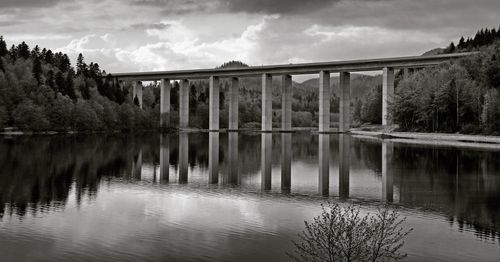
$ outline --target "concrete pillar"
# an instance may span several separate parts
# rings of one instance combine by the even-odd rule
[[[171,88],[170,81],[167,79],[161,79],[160,84],[160,126],[161,128],[165,128],[169,126],[170,124],[170,92]]]
[[[326,71],[321,71],[319,75],[319,132],[330,132],[330,99],[331,95],[330,76],[330,72]]]
[[[291,139],[292,133],[282,133],[281,136],[281,190],[285,193],[289,193],[291,188],[291,170],[292,150]]]
[[[229,119],[228,127],[229,131],[234,131],[238,130],[239,114],[239,78],[235,77],[231,79],[231,84],[229,88]]]
[[[262,190],[270,190],[271,188],[271,178],[272,168],[271,164],[272,154],[272,134],[270,133],[262,133],[261,136],[261,184]]]
[[[132,178],[139,180],[141,180],[142,174],[142,162],[143,164],[142,157],[142,150],[141,148],[136,156],[135,154],[132,164]]]
[[[350,126],[350,72],[340,72],[340,80],[339,87],[340,91],[339,116],[339,132],[349,132]]]
[[[393,150],[393,143],[389,141],[388,142],[384,141],[382,144],[382,200],[388,202],[393,202],[393,170],[392,166]]]
[[[163,133],[160,137],[160,183],[168,183],[169,179],[169,156],[170,152],[169,147],[169,135]]]
[[[262,127],[261,127],[263,132],[271,132],[272,130],[272,76],[268,74],[263,74],[262,77]]]
[[[238,139],[238,133],[236,132],[232,132],[228,133],[228,156],[229,160],[228,167],[228,182],[232,185],[239,185],[240,183],[239,168],[239,162]]]
[[[179,100],[179,127],[182,128],[187,128],[189,125],[189,81],[186,79],[180,81]]]
[[[388,126],[392,125],[392,121],[389,115],[389,105],[392,104],[394,93],[394,83],[395,77],[393,68],[387,68],[387,67],[383,69],[383,81],[382,104],[382,125],[384,126]]]
[[[290,75],[283,75],[282,78],[282,131],[291,131],[292,129],[292,115],[291,117],[292,111],[292,76]]]
[[[330,155],[330,134],[321,134],[320,132],[319,137],[319,142],[318,140],[319,146],[318,154],[319,166],[318,164],[319,170],[319,180],[318,188],[319,194],[324,195],[324,196],[329,195],[329,169],[330,163],[329,165]]]
[[[339,198],[349,198],[350,163],[350,141],[351,137],[349,135],[341,134],[339,136]]]
[[[188,181],[188,145],[189,147],[188,134],[183,132],[182,132],[180,133],[179,134],[179,169],[178,167],[179,172],[178,176],[180,185],[181,184],[189,182]]]
[[[219,78],[217,77],[211,76],[209,80],[209,131],[219,131],[219,98],[220,94],[219,85]]]
[[[210,132],[209,135],[209,183],[212,184],[218,184],[219,178],[219,133],[217,132]]]
[[[138,81],[134,81],[132,82],[133,92],[133,102],[137,96],[137,98],[139,103],[140,108],[142,109],[143,88],[142,83],[143,82]]]

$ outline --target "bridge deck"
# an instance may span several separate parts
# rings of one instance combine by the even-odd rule
[[[133,80],[150,81],[159,80],[163,78],[172,80],[183,79],[207,79],[211,76],[222,77],[246,77],[259,76],[263,74],[278,75],[291,74],[289,75],[314,74],[323,71],[328,71],[332,73],[343,72],[376,71],[388,67],[396,69],[403,68],[416,68],[434,66],[440,63],[454,59],[474,54],[475,53],[459,53],[457,54],[451,54],[428,56],[416,56],[372,59],[341,61],[325,62],[275,65],[255,66],[243,68],[194,69],[190,70],[163,71],[147,72],[112,73],[111,76],[124,80]]]

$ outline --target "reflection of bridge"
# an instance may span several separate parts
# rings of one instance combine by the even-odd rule
[[[171,80],[180,80],[179,101],[179,128],[187,128],[189,120],[189,79],[209,79],[209,131],[219,131],[219,78],[231,78],[231,84],[229,90],[229,130],[238,130],[238,115],[239,77],[262,77],[262,132],[272,132],[272,76],[282,76],[282,118],[281,131],[290,131],[292,127],[291,121],[292,103],[292,75],[309,74],[319,74],[319,132],[330,132],[330,99],[332,92],[330,82],[330,73],[340,73],[340,101],[339,132],[349,132],[350,124],[350,72],[369,71],[383,71],[383,98],[382,119],[383,125],[390,125],[391,121],[388,117],[388,106],[391,102],[394,90],[395,70],[402,70],[406,73],[408,69],[435,66],[445,61],[470,55],[469,53],[429,56],[420,56],[362,60],[298,64],[261,66],[242,68],[207,69],[171,71],[124,73],[111,74],[115,80],[132,81],[133,91],[133,98],[137,97],[142,107],[142,81],[155,81],[160,80],[161,96],[160,102],[161,126],[169,126]]]
[[[239,162],[238,133],[232,131],[228,135],[228,160],[226,173],[219,169],[219,132],[210,132],[209,137],[209,158],[208,183],[213,184],[219,184],[219,174],[224,173],[222,184],[240,185],[241,181],[239,169]],[[351,135],[339,134],[339,197],[344,198],[349,198],[350,177]],[[318,193],[325,196],[330,194],[330,134],[319,134],[319,143],[320,149],[318,153],[319,166],[318,181]],[[281,191],[288,194],[291,190],[292,182],[292,133],[281,133]],[[393,143],[385,140],[382,144],[382,201],[393,202],[393,180],[392,161]],[[265,191],[271,190],[272,170],[271,158],[273,145],[271,133],[261,133],[261,189]],[[188,150],[189,138],[188,133],[180,132],[179,137],[178,183],[187,183],[189,169]],[[160,140],[160,181],[169,182],[170,148],[169,135],[163,134]]]

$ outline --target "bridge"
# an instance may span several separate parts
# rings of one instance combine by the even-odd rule
[[[348,132],[350,128],[350,72],[383,71],[382,125],[387,126],[393,125],[388,113],[388,107],[393,100],[395,75],[395,70],[402,70],[405,74],[410,69],[416,69],[436,66],[441,63],[467,56],[474,53],[442,54],[441,55],[400,57],[328,62],[257,66],[242,68],[224,68],[145,72],[115,73],[110,75],[121,84],[125,81],[132,81],[133,97],[138,99],[142,108],[142,81],[160,81],[161,96],[160,101],[160,111],[161,115],[160,126],[165,127],[169,125],[170,119],[170,99],[171,81],[179,81],[180,85],[179,96],[179,129],[188,128],[189,116],[189,80],[209,79],[209,131],[214,132],[220,131],[219,120],[219,82],[221,78],[231,79],[229,90],[229,122],[228,131],[238,131],[238,105],[240,84],[239,79],[243,77],[262,77],[262,119],[261,132],[272,132],[272,76],[278,76],[282,78],[282,112],[281,131],[287,132],[292,130],[292,75],[319,74],[319,133],[330,133],[330,101],[332,90],[330,83],[330,74],[339,73],[340,100],[339,109],[339,133]]]

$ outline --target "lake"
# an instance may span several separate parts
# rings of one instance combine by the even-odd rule
[[[291,261],[285,253],[293,250],[293,241],[304,228],[304,220],[310,220],[321,213],[320,204],[327,202],[354,203],[361,206],[363,212],[373,212],[385,204],[398,209],[407,220],[403,226],[414,229],[407,238],[403,251],[409,255],[404,261],[500,261],[500,148],[457,148],[450,146],[423,145],[345,135],[230,133],[186,133],[166,135],[152,133],[137,135],[76,135],[0,137],[0,261]]]

